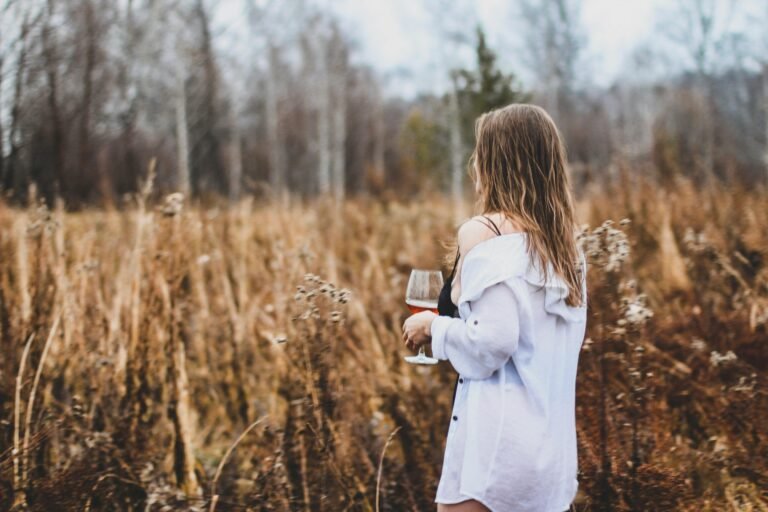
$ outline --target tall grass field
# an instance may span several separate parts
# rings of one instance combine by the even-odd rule
[[[350,199],[342,203],[292,201],[278,204],[249,199],[225,208],[187,204],[178,194],[155,201],[148,186],[125,210],[66,212],[57,204],[18,209],[0,203],[0,510],[263,511],[432,511],[448,425],[455,374],[447,361],[431,368],[408,365],[401,339],[405,288],[411,268],[440,268],[456,228],[453,202],[436,196],[411,201]],[[768,501],[768,195],[764,189],[697,188],[684,181],[662,188],[646,182],[619,183],[579,194],[580,243],[588,256],[588,331],[580,357],[576,409],[580,487],[574,506],[577,511],[767,511]]]

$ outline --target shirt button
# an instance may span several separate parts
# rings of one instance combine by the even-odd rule
[[[458,419],[458,417],[454,415],[452,419],[455,421],[459,420]]]
[[[478,323],[478,321],[476,320],[474,320],[474,324],[477,325]]]
[[[459,378],[459,383],[463,383],[463,378]]]

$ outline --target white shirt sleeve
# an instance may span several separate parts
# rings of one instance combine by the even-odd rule
[[[484,289],[481,296],[470,303],[471,312],[466,320],[447,316],[439,316],[434,319],[431,326],[433,356],[438,359],[449,360],[458,373],[471,379],[482,379],[490,377],[495,371],[502,367],[518,347],[519,335],[519,325],[518,302],[512,288],[504,282],[499,282]]]

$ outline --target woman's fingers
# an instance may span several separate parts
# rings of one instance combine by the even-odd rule
[[[409,350],[415,350],[415,343],[411,341],[408,335],[408,331],[404,331],[402,335],[402,340],[403,338],[404,343]]]
[[[412,350],[412,344],[408,337],[407,333],[405,330],[402,335],[402,338],[407,348]]]
[[[409,350],[414,351],[418,349],[418,345],[410,338],[408,329],[406,327],[407,319],[402,327],[403,331],[401,337],[405,345]]]

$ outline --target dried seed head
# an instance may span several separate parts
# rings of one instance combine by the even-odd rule
[[[348,302],[351,296],[351,292],[348,288],[343,288],[337,291],[336,301],[342,304],[344,304]]]
[[[718,366],[721,364],[734,361],[738,359],[736,355],[733,351],[729,350],[726,354],[722,354],[716,351],[712,351],[710,355],[710,362],[712,366]]]
[[[175,192],[166,196],[164,204],[162,207],[162,211],[163,215],[168,216],[175,216],[181,213],[183,207],[184,195],[179,192]]]
[[[699,338],[694,338],[691,343],[692,348],[696,350],[702,351],[706,350],[707,346],[706,342],[703,340]]]
[[[644,300],[639,298],[639,296],[634,300],[629,302],[626,307],[625,317],[628,322],[633,325],[643,325],[647,320],[653,316],[653,312],[644,305]]]

